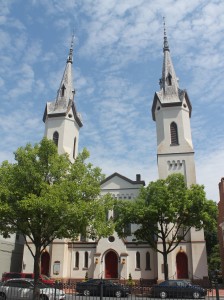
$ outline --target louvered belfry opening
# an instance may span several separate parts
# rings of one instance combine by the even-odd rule
[[[171,145],[177,145],[179,144],[178,139],[178,133],[177,124],[174,122],[172,122],[170,126],[171,141]]]

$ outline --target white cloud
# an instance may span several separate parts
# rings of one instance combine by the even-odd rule
[[[0,38],[1,42],[0,45],[0,49],[7,48],[8,46],[11,42],[11,40],[9,34],[1,30],[0,31]]]
[[[31,92],[33,88],[34,82],[34,72],[31,66],[27,64],[22,64],[24,65],[19,66],[17,70],[14,73],[14,81],[16,78],[16,86],[9,91],[8,96],[9,98],[14,100],[14,99],[22,96],[23,95]]]
[[[217,144],[214,150],[206,153],[203,155],[197,158],[196,162],[197,172],[198,183],[205,185],[206,194],[208,199],[211,199],[217,202],[219,201],[219,195],[218,184],[223,176],[224,176],[224,153],[223,148],[224,150],[224,145],[223,140],[221,143]]]
[[[26,56],[24,57],[24,61],[26,61],[28,63],[32,64],[40,61],[40,58],[42,54],[42,46],[40,41],[34,40],[33,42],[32,40],[31,46],[30,44],[27,52],[26,50]]]

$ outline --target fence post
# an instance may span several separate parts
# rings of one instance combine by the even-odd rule
[[[103,300],[103,283],[104,282],[100,281],[100,300]]]
[[[54,300],[56,300],[56,294],[57,284],[57,280],[54,285]]]
[[[219,300],[219,291],[218,284],[218,280],[215,281],[216,297],[216,300]]]
[[[215,270],[210,272],[211,280],[213,282],[214,282],[216,294],[216,300],[219,300],[219,293],[218,280],[219,270]]]
[[[57,287],[55,283],[54,290],[54,300],[56,300],[56,291]]]

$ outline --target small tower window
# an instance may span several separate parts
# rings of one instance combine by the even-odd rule
[[[56,146],[58,147],[59,134],[56,130],[53,134],[53,140]]]
[[[140,254],[137,250],[136,255],[136,268],[139,269],[140,269]]]
[[[167,85],[170,86],[172,85],[172,77],[170,73],[169,73],[166,78]]]
[[[177,145],[179,144],[178,139],[178,131],[177,124],[174,122],[172,122],[170,126],[171,141],[171,145]]]
[[[65,88],[66,90],[64,83],[61,88],[61,97],[63,97],[65,93]]]

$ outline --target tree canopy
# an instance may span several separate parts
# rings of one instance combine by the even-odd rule
[[[217,231],[218,225],[218,217],[217,219],[218,214],[218,210],[217,203],[210,200],[210,204],[213,209],[209,211],[212,213],[211,218],[213,218],[214,222],[216,222],[216,227],[210,228],[211,227],[207,228],[205,225],[205,231],[206,248],[208,260],[208,267],[210,275],[213,271],[215,271],[220,270],[221,266],[221,259],[219,250],[218,233],[218,229]]]
[[[30,239],[35,247],[35,252],[29,248],[34,258],[34,264],[35,278],[39,278],[39,266],[41,254],[47,246],[56,238],[74,238],[81,233],[92,238],[99,236],[105,236],[114,230],[110,221],[106,222],[106,210],[110,208],[111,202],[110,196],[100,197],[100,183],[104,177],[98,167],[93,167],[91,163],[87,163],[86,160],[89,156],[89,152],[85,149],[78,156],[73,164],[70,163],[67,155],[58,155],[57,148],[53,142],[44,138],[40,143],[33,146],[28,144],[24,147],[20,147],[15,153],[15,163],[3,162],[0,167],[0,232],[6,237],[12,233],[19,232],[24,236],[25,240]]]
[[[121,237],[125,235],[125,226],[130,223],[139,225],[134,234],[139,241],[146,241],[156,251],[163,255],[164,265],[164,278],[168,279],[168,271],[167,258],[168,254],[174,250],[185,237],[191,228],[194,227],[199,230],[203,228],[214,228],[216,222],[213,218],[214,205],[206,199],[206,194],[202,185],[195,184],[188,188],[185,182],[183,174],[173,174],[164,179],[160,179],[154,182],[150,182],[148,186],[141,189],[139,196],[135,201],[118,201],[115,207],[117,217],[115,221],[115,226],[118,233]],[[162,248],[157,246],[159,240],[162,244]]]

